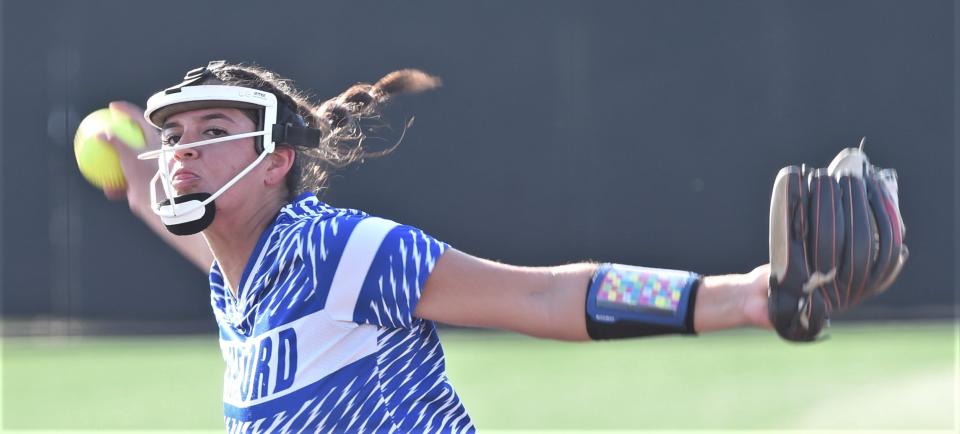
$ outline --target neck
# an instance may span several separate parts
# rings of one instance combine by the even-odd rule
[[[239,209],[223,212],[219,208],[213,223],[202,232],[222,272],[227,286],[235,297],[240,286],[243,272],[263,231],[271,224],[280,208],[287,203],[282,197],[275,197],[265,202],[244,201],[239,205]]]

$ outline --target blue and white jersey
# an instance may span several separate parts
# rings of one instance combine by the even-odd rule
[[[446,375],[443,353],[434,322],[412,316],[421,291],[438,258],[448,246],[415,229],[357,211],[330,207],[308,192],[280,210],[277,219],[262,234],[243,273],[236,297],[225,287],[219,264],[214,263],[210,272],[211,302],[220,330],[221,351],[226,364],[223,397],[227,432],[473,432],[472,422]]]

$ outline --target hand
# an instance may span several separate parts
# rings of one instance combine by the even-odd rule
[[[766,328],[772,328],[768,315],[768,284],[770,272],[770,265],[762,265],[747,274],[738,274],[705,276],[696,297],[694,320],[694,328],[698,333],[747,326]]]
[[[132,211],[136,213],[148,211],[150,204],[149,183],[157,170],[157,163],[152,160],[137,160],[137,154],[160,148],[160,132],[143,118],[143,109],[131,103],[123,101],[116,101],[109,104],[109,108],[124,114],[137,122],[144,134],[146,144],[145,149],[133,149],[118,137],[112,135],[108,131],[100,134],[100,138],[111,145],[117,153],[126,181],[126,187],[121,189],[105,189],[105,195],[112,200],[126,199]]]
[[[765,264],[757,267],[749,273],[743,276],[746,283],[744,287],[744,295],[742,301],[742,311],[745,319],[748,325],[770,329],[772,328],[768,313],[768,290],[770,271],[770,264]]]

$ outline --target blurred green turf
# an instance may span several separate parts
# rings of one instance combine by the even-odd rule
[[[830,340],[809,346],[784,343],[770,333],[754,330],[724,332],[694,338],[672,337],[598,343],[561,343],[496,332],[445,330],[441,332],[450,378],[478,427],[485,430],[710,429],[924,429],[953,430],[957,410],[955,358],[957,339],[954,323],[943,322],[844,325],[834,327]],[[7,430],[222,430],[220,395],[222,364],[215,336],[206,337],[94,338],[5,338],[2,343],[2,427]]]

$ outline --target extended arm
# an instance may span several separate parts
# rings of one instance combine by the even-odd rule
[[[474,257],[451,248],[441,256],[427,281],[415,313],[419,317],[454,325],[504,329],[539,337],[563,340],[588,340],[585,315],[585,303],[587,287],[598,264],[584,263],[550,267],[518,267]],[[694,328],[698,333],[744,326],[770,327],[766,311],[767,283],[769,268],[762,265],[749,274],[739,275],[707,276],[701,281],[694,308]]]
[[[149,181],[157,169],[156,163],[136,159],[137,152],[117,137],[105,136],[101,137],[113,146],[117,153],[123,170],[127,185],[125,190],[105,191],[106,195],[113,200],[126,198],[132,213],[141,219],[154,232],[205,273],[208,272],[213,261],[213,256],[204,238],[199,234],[187,236],[175,236],[165,228],[159,218],[150,209]],[[112,102],[109,109],[119,111],[137,121],[143,132],[148,149],[159,149],[159,135],[156,129],[144,120],[141,109],[133,104],[122,102]]]

